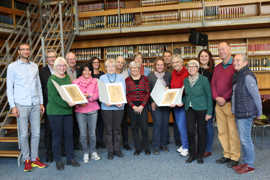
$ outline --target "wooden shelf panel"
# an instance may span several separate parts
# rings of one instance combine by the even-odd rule
[[[18,15],[22,15],[25,13],[23,12],[25,11],[11,8],[8,8],[0,6],[0,12],[2,13],[9,14],[13,15],[12,14]]]
[[[162,43],[171,43],[184,42],[188,42],[189,33],[182,33],[178,34],[156,35],[141,36],[137,36],[121,37],[115,38],[113,37],[104,39],[96,40],[85,40],[75,41],[72,45],[72,49],[79,48],[91,48],[102,47],[117,46],[134,45],[143,44]],[[258,29],[253,29],[233,30],[219,31],[213,32],[209,32],[207,33],[208,37],[208,39],[212,41],[217,40],[240,39],[243,38],[251,38],[270,37],[270,28],[262,28]]]

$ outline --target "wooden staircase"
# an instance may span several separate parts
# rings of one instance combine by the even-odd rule
[[[51,4],[45,3],[46,0],[41,1],[35,1],[39,4],[30,3],[24,15],[22,15],[21,19],[17,21],[17,25],[0,48],[0,157],[10,157],[17,158],[19,166],[20,164],[21,155],[20,153],[20,144],[17,135],[17,130],[16,117],[12,114],[10,114],[10,110],[7,99],[6,88],[6,74],[8,65],[17,59],[18,44],[25,42],[30,43],[31,51],[30,59],[37,64],[45,66],[45,51],[50,48],[55,49],[58,54],[62,56],[69,51],[73,42],[75,37],[74,28],[74,16],[73,12],[74,2],[73,0],[56,1]],[[18,149],[14,149],[13,144],[17,145]],[[8,146],[12,144],[13,150]]]

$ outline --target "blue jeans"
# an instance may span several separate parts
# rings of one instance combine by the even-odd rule
[[[212,118],[208,120],[206,126],[206,147],[205,152],[212,152],[212,148],[214,137],[214,131],[213,122],[213,118]]]
[[[168,126],[170,111],[166,110],[160,110],[156,109],[154,112],[152,109],[153,124],[154,122],[153,129],[152,141],[153,147],[154,149],[158,149],[161,146],[166,146],[167,144]]]
[[[38,156],[38,152],[40,137],[40,105],[27,106],[16,104],[16,106],[18,109],[19,113],[19,117],[17,118],[18,126],[19,144],[21,151],[24,160],[28,160],[35,161],[35,160]],[[31,128],[31,160],[30,157],[29,143],[28,132],[29,126],[29,122],[30,120]]]
[[[253,123],[253,118],[244,118],[242,119],[236,119],[238,130],[240,141],[242,147],[243,153],[243,160],[246,165],[247,163],[249,167],[254,167],[255,156],[254,147],[251,136],[252,125]]]
[[[80,134],[80,140],[84,154],[85,153],[91,152],[90,153],[96,152],[96,135],[95,133],[97,121],[97,115],[98,115],[97,111],[92,111],[94,112],[84,113],[80,113],[76,112],[76,116],[79,128]],[[90,139],[89,146],[89,150],[88,147],[87,133]],[[88,132],[87,132],[87,128],[88,128]]]
[[[48,115],[48,119],[49,119],[52,132],[52,146],[54,159],[56,162],[61,161],[61,156],[62,144],[62,140],[64,137],[64,143],[66,156],[68,161],[72,160],[74,155],[73,142],[73,120],[72,115]]]
[[[175,107],[174,110],[175,118],[178,128],[179,132],[180,132],[182,147],[184,149],[188,149],[188,142],[187,131],[186,118],[185,111],[183,107],[179,108],[180,107]]]

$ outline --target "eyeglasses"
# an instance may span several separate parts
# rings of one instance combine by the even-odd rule
[[[93,62],[93,64],[99,64],[99,62]]]
[[[186,67],[191,69],[192,68],[199,68],[196,66],[190,66]]]
[[[58,64],[59,65],[55,65],[60,68],[66,67],[66,65],[62,65]]]
[[[30,51],[30,49],[28,48],[22,48],[18,50],[22,51]]]
[[[47,56],[47,58],[56,58],[56,56]]]

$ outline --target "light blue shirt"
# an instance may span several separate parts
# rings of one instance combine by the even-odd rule
[[[7,95],[9,104],[11,108],[15,107],[15,104],[17,104],[29,106],[34,105],[43,104],[43,100],[42,91],[39,75],[38,67],[35,63],[31,62],[26,63],[20,60],[17,60],[9,65],[7,71]]]
[[[109,83],[117,83],[121,82],[122,83],[125,95],[126,95],[126,89],[125,80],[123,76],[119,74],[109,74],[107,73],[105,74],[100,77],[100,81],[101,81],[106,84]],[[101,109],[104,110],[122,110],[124,109],[124,105],[123,104],[120,108],[114,105],[110,106],[106,106],[106,104],[102,103],[101,104]]]

